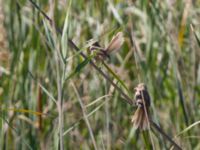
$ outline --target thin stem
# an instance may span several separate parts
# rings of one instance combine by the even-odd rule
[[[149,119],[150,121],[149,117],[146,106],[143,93],[142,91],[142,99],[145,113],[145,117],[147,118],[148,122],[148,129],[150,129],[150,124]],[[152,137],[150,130],[149,131],[150,139],[151,141],[153,150],[155,150],[155,147]]]
[[[179,150],[182,150],[182,148],[177,144],[164,132],[156,123],[151,120],[150,121],[151,125],[161,134],[162,134],[164,138],[165,138],[174,145],[175,148]]]
[[[62,101],[62,86],[60,72],[60,66],[59,68],[60,64],[59,66],[60,63],[59,62],[58,55],[55,55],[56,63],[57,80],[57,86],[58,98],[57,109],[58,107],[59,116],[58,121],[59,119],[59,144],[60,150],[63,150],[63,135],[62,137],[63,129],[63,116]]]
[[[138,80],[139,84],[141,81],[140,77],[141,71],[139,66],[138,65],[137,57],[136,56],[136,52],[137,54],[139,52],[138,48],[136,44],[134,33],[133,31],[128,31],[131,41],[131,43],[134,48],[133,52],[135,61],[136,69],[139,73],[137,75]]]
[[[76,87],[75,86],[73,82],[72,81],[72,86],[75,92],[81,107],[84,119],[87,126],[92,140],[95,150],[99,150],[97,148],[97,146],[94,136],[90,123],[88,119],[88,118],[85,106],[84,105],[78,92]]]

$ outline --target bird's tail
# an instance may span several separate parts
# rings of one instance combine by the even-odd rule
[[[150,125],[149,124],[149,114],[148,116],[149,112],[147,107],[146,109],[146,113],[145,110],[143,107],[138,107],[135,113],[132,118],[132,122],[134,126],[136,129],[139,128],[142,130],[144,130],[149,129]]]

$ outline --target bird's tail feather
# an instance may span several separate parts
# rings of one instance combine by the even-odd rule
[[[135,113],[132,118],[132,122],[134,126],[136,129],[139,128],[143,130],[149,129],[149,122],[148,109],[147,111],[147,115],[145,112],[144,108],[140,107],[138,107]]]

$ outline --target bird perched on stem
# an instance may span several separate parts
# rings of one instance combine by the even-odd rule
[[[90,52],[95,52],[96,57],[94,58],[98,61],[99,60],[103,61],[105,58],[109,58],[110,57],[110,53],[115,52],[117,52],[121,47],[124,41],[123,33],[121,32],[119,32],[115,35],[114,35],[112,39],[106,48],[102,48],[99,44],[98,42],[93,43],[90,47],[89,50],[90,48]]]
[[[140,83],[140,85],[139,83],[135,89],[135,99],[137,107],[137,109],[132,118],[132,122],[134,126],[137,130],[137,128],[144,130],[149,129],[150,124],[149,123],[149,116],[150,118],[149,112],[150,102],[150,98],[149,94],[147,90],[147,88],[144,83]]]

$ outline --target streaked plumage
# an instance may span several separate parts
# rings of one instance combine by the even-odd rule
[[[135,128],[138,128],[144,130],[149,129],[149,117],[150,117],[149,113],[150,101],[150,97],[146,87],[143,83],[140,83],[135,89],[135,96],[136,104],[138,107],[132,118],[132,121]]]

